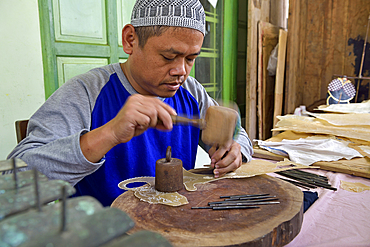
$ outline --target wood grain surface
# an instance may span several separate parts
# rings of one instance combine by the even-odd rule
[[[270,13],[270,0],[260,0],[258,1],[254,0],[252,1],[248,1],[248,20],[247,49],[247,55],[246,86],[246,119],[245,128],[251,140],[258,138],[257,127],[257,75],[258,71],[257,67],[258,63],[258,25],[259,21],[268,22]]]
[[[282,114],[283,100],[284,86],[285,70],[286,53],[287,37],[287,31],[280,29],[279,32],[279,42],[277,63],[276,74],[275,88],[274,103],[273,125],[273,129],[275,127],[277,122],[278,122],[277,116],[281,116]],[[273,135],[278,132],[272,132]]]
[[[271,130],[273,127],[274,95],[275,87],[275,76],[269,76],[267,68],[269,59],[272,51],[278,43],[279,33],[279,27],[267,22],[260,21],[259,24],[258,62],[258,84],[257,88],[258,98],[257,110],[258,120],[258,137],[261,141],[267,139],[271,137]]]
[[[189,204],[178,207],[173,207],[160,204],[151,204],[141,201],[133,195],[133,191],[128,191],[119,196],[113,203],[112,207],[118,208],[126,212],[135,221],[135,226],[128,234],[132,234],[140,230],[149,230],[159,233],[165,237],[175,246],[231,246],[235,245],[250,246],[282,246],[288,243],[299,233],[303,218],[303,193],[297,187],[278,179],[265,175],[241,179],[224,179],[197,186],[198,190],[192,193],[182,189],[179,193],[187,197]],[[247,194],[259,194],[268,193],[279,198],[280,204],[262,205],[256,209],[213,210],[209,209],[190,209],[195,206],[207,206],[208,202],[215,201],[221,201],[220,196]]]
[[[288,114],[293,113],[295,108],[301,105],[309,106],[315,102],[326,98],[328,86],[335,74],[350,76],[358,76],[359,72],[363,48],[364,40],[366,34],[368,18],[370,11],[370,5],[368,0],[351,0],[333,1],[329,0],[317,1],[297,0],[295,1],[290,1],[288,25],[289,26],[287,54],[287,75],[285,93],[284,114]],[[351,80],[357,89],[357,83],[361,83],[360,93],[359,93],[358,102],[369,98],[369,80]],[[366,55],[365,58],[363,76],[368,76],[370,72],[370,56]],[[367,41],[366,54],[369,54],[370,50],[369,41]]]

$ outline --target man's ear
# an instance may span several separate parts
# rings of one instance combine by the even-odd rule
[[[136,34],[135,29],[131,24],[126,24],[122,30],[122,41],[123,49],[126,54],[131,55],[133,51],[134,46],[137,45],[138,45],[138,38]]]

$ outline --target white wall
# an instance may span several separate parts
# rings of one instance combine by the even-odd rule
[[[17,120],[28,119],[41,105],[45,100],[41,47],[38,7],[38,0],[1,0],[0,3],[0,160],[4,160],[16,144],[16,139],[14,123]]]

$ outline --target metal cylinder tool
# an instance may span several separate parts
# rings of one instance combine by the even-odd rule
[[[183,187],[183,168],[181,159],[171,158],[172,154],[171,147],[169,146],[166,153],[166,158],[163,158],[156,161],[155,189],[162,192],[173,192],[181,190]]]

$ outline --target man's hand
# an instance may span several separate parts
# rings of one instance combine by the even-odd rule
[[[214,177],[217,178],[225,175],[226,173],[234,171],[241,166],[242,162],[241,148],[239,144],[237,142],[233,141],[232,145],[227,146],[217,147],[215,144],[209,151],[209,155],[211,158],[211,164],[212,168],[216,168],[214,170]]]
[[[154,127],[161,130],[171,130],[173,126],[172,125],[171,115],[177,115],[174,109],[157,98],[150,96],[145,96],[138,94],[129,97],[124,105],[115,118],[104,125],[85,134],[80,139],[80,143],[81,149],[86,159],[92,162],[97,162],[113,147],[121,143],[125,143],[131,140],[132,138],[141,134],[149,128]],[[158,118],[162,123],[157,125]]]
[[[163,130],[172,130],[172,121],[170,115],[177,115],[174,109],[165,103],[155,97],[145,96],[137,94],[128,98],[125,104],[116,117],[106,124],[111,130],[111,132],[115,139],[117,144],[121,143],[125,143],[131,140],[132,138],[141,134],[151,127]],[[159,118],[164,123],[158,126],[157,122]]]

